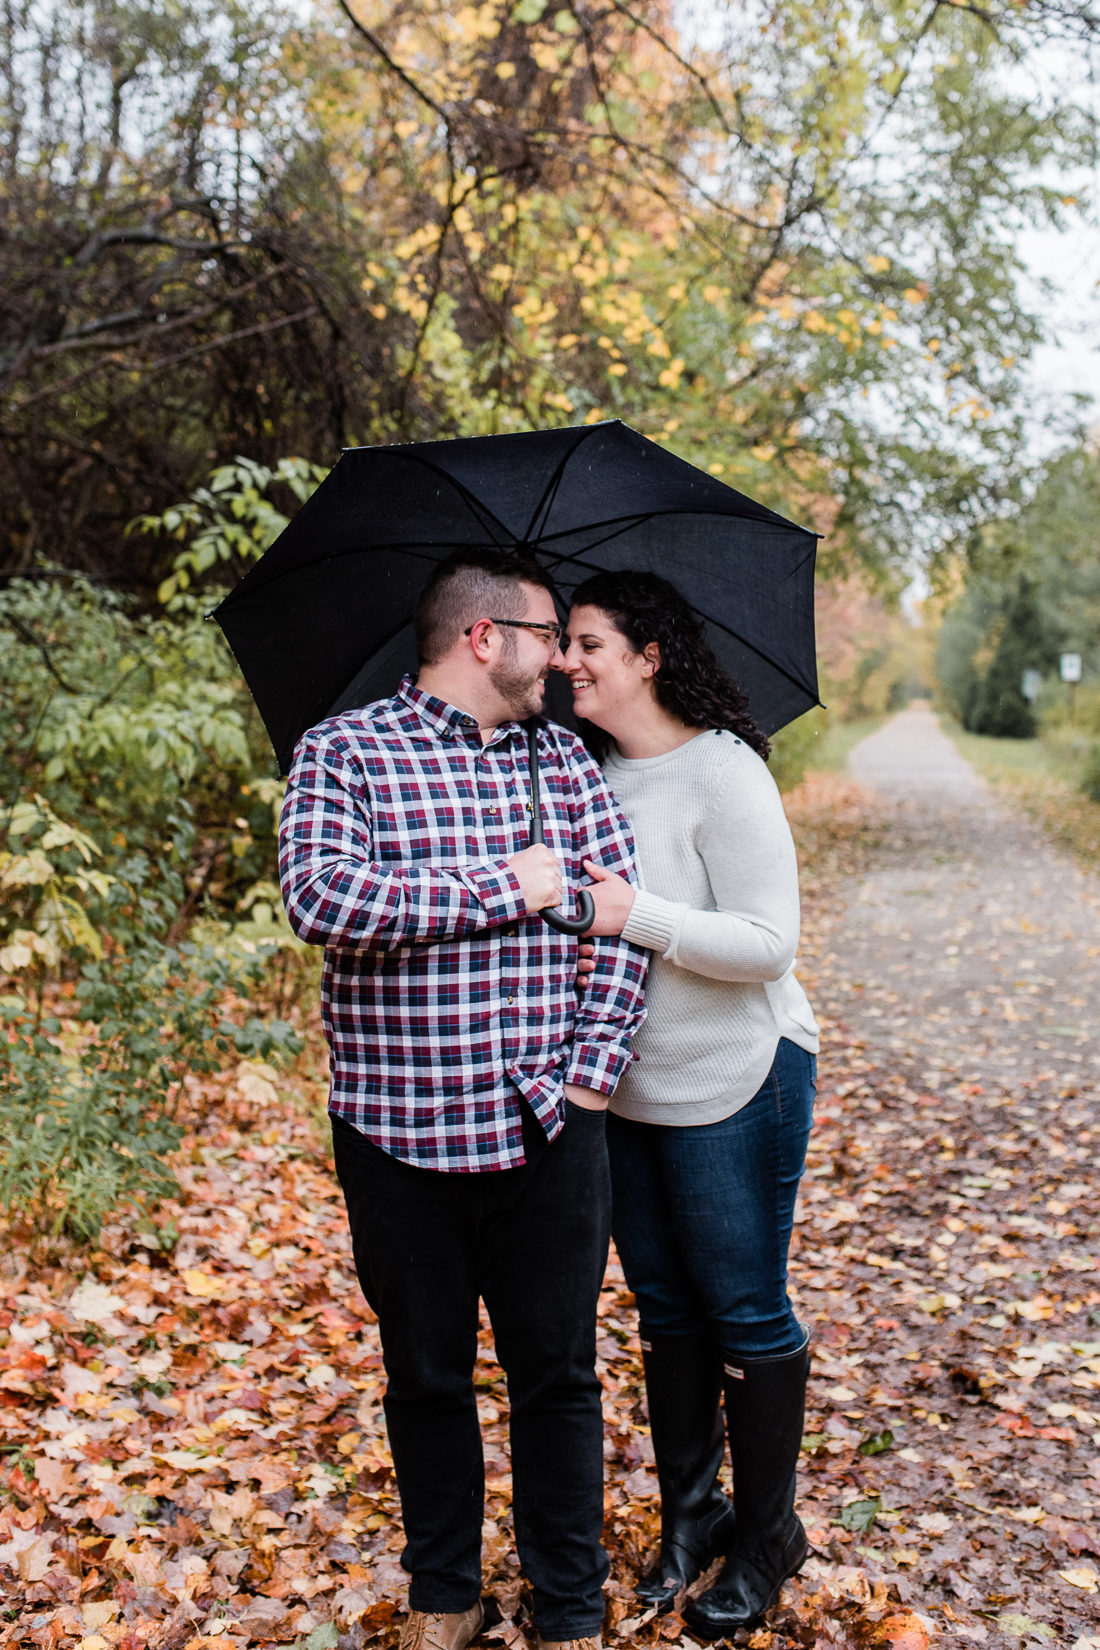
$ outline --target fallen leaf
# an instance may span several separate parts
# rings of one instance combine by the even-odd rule
[[[1090,1566],[1080,1566],[1074,1568],[1056,1571],[1058,1575],[1065,1581],[1074,1587],[1094,1595],[1098,1590],[1098,1578],[1097,1571]]]
[[[225,1282],[221,1277],[216,1277],[197,1269],[186,1269],[179,1274],[187,1292],[197,1298],[204,1299],[215,1298],[225,1293]]]
[[[1022,1638],[1029,1636],[1044,1639],[1052,1639],[1056,1637],[1054,1629],[1044,1623],[1040,1623],[1022,1613],[1008,1612],[997,1617],[997,1624],[1003,1632]]]
[[[126,1308],[126,1301],[91,1277],[85,1277],[67,1301],[67,1310],[77,1321],[98,1324]]]
[[[928,1650],[930,1636],[919,1617],[911,1613],[888,1615],[872,1629],[871,1643],[888,1646],[893,1650]]]

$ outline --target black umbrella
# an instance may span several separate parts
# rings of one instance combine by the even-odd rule
[[[670,578],[701,617],[717,657],[747,696],[757,723],[769,734],[818,703],[813,611],[816,534],[798,527],[616,421],[547,431],[347,450],[311,499],[214,613],[244,673],[285,773],[298,740],[308,728],[331,716],[391,694],[404,673],[416,667],[412,622],[414,602],[433,565],[461,547],[492,547],[532,554],[550,571],[563,597],[594,572],[632,567]]]

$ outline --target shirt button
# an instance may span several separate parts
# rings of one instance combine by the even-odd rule
[[[513,1005],[514,1001],[513,997],[510,996],[507,1000],[509,1006]]]

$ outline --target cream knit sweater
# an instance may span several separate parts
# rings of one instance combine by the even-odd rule
[[[732,733],[712,730],[661,756],[636,761],[609,755],[603,770],[634,830],[640,887],[622,936],[652,950],[646,993],[647,1020],[632,1042],[636,1058],[621,1079],[610,1108],[626,1118],[667,1125],[701,1125],[731,1116],[753,1097],[769,1072],[781,1036],[816,1053],[819,1033],[810,1005],[793,971],[800,926],[796,852],[776,785],[762,759]]]

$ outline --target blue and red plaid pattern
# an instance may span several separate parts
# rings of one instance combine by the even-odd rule
[[[595,940],[597,969],[583,993],[575,988],[577,942],[525,913],[519,882],[505,861],[528,845],[530,817],[525,728],[505,723],[483,748],[475,719],[420,690],[407,677],[395,697],[326,721],[305,734],[296,750],[280,826],[280,874],[288,916],[300,939],[326,947],[322,991],[323,1022],[331,1053],[331,1108],[387,1153],[413,1165],[461,1173],[506,1168],[523,1162],[519,1095],[527,1100],[551,1140],[564,1123],[563,1084],[569,1083],[611,1094],[630,1057],[630,1037],[644,1019],[642,999],[647,953],[619,939]],[[586,856],[634,879],[632,835],[595,763],[574,735],[551,723],[538,732],[545,840],[562,865],[566,909],[572,911]]]

